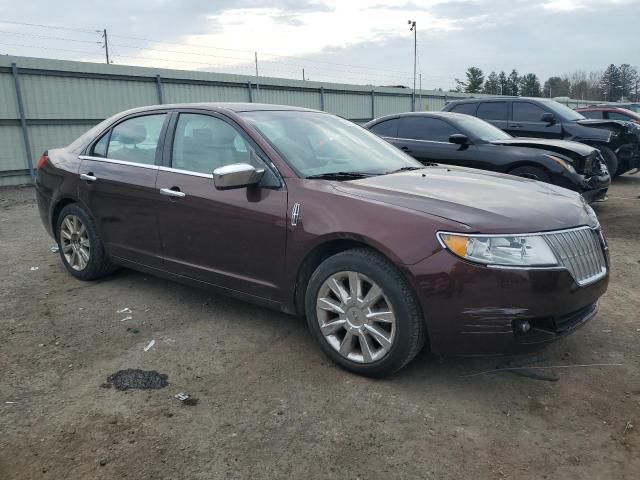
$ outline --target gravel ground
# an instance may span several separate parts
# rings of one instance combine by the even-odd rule
[[[494,368],[506,359],[440,359],[424,352],[396,376],[381,381],[361,378],[337,369],[314,346],[302,320],[124,269],[96,283],[83,283],[70,277],[50,249],[53,243],[41,226],[32,188],[0,189],[0,479],[100,479],[335,478],[640,479],[640,175],[620,177],[611,189],[609,202],[595,206],[610,242],[613,265],[611,283],[598,315],[583,329],[534,356],[510,361],[533,361],[539,366],[616,363],[622,366],[572,368],[538,371],[558,378],[554,383],[507,373],[467,376]],[[169,387],[154,390],[117,390],[104,385],[110,375],[124,369],[152,370],[168,375]],[[186,391],[196,400],[185,405],[173,396]],[[133,313],[117,313],[127,306]]]

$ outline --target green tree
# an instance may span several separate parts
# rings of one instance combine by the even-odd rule
[[[500,92],[499,82],[498,75],[492,71],[487,77],[485,81],[483,89],[483,93],[493,95],[498,95]]]
[[[601,79],[600,86],[606,101],[618,101],[623,95],[623,90],[620,69],[612,63],[604,72]]]
[[[554,97],[564,97],[569,96],[570,90],[570,81],[557,76],[549,78],[545,83],[543,89],[543,93],[545,97],[553,98]]]
[[[480,93],[484,82],[484,76],[483,72],[480,68],[476,67],[469,67],[465,73],[466,77],[466,81],[464,82],[456,78],[457,86],[457,91],[462,91],[468,93]]]
[[[638,76],[638,72],[635,68],[628,64],[622,64],[619,68],[620,81],[621,91],[621,95],[626,99],[630,98],[634,95],[635,91],[636,80]]]
[[[517,71],[514,68],[507,78],[507,95],[511,95],[516,96],[519,94],[519,90],[520,78]]]
[[[497,92],[501,95],[508,95],[507,84],[508,82],[507,77],[504,71],[501,71],[498,76],[498,86],[499,92]]]
[[[540,97],[542,92],[541,89],[541,85],[536,74],[532,73],[529,73],[520,78],[520,93],[522,96],[533,97]]]

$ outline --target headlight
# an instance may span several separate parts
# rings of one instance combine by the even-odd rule
[[[575,173],[575,170],[572,164],[557,156],[548,154],[543,155],[559,164],[564,168],[573,173]]]
[[[487,265],[508,266],[557,266],[558,262],[552,250],[543,237],[538,235],[510,235],[498,236],[468,235],[439,232],[438,236],[442,245],[456,255],[467,260]]]

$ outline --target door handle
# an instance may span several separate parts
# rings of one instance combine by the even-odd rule
[[[182,198],[186,196],[186,194],[178,189],[178,187],[172,187],[171,189],[167,188],[161,188],[160,190],[160,194],[166,196],[171,197]]]
[[[400,149],[405,152],[410,152],[412,151],[408,148],[410,147],[404,146],[402,146]]]
[[[513,124],[512,123],[511,128],[522,128],[522,125],[518,124]]]
[[[80,179],[89,182],[93,182],[97,180],[97,177],[92,174],[94,173],[91,172],[87,174],[80,174]]]

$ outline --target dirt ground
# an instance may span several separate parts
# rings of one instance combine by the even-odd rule
[[[261,478],[604,479],[640,479],[640,175],[618,178],[611,189],[609,202],[595,205],[610,244],[613,266],[609,290],[602,300],[600,313],[583,329],[534,356],[510,361],[535,361],[535,365],[622,364],[542,370],[537,373],[558,376],[555,382],[503,373],[467,376],[494,368],[506,359],[440,359],[424,352],[395,377],[377,381],[354,376],[335,367],[314,346],[302,320],[124,269],[98,282],[84,283],[73,279],[64,270],[40,222],[32,188],[0,189],[0,479],[219,479]],[[113,372],[136,367],[168,375],[169,387],[156,390],[121,391],[100,387]],[[198,400],[196,405],[183,405],[173,395],[186,391]],[[132,310],[130,319],[116,312],[126,307]],[[155,346],[143,351],[153,338]]]

